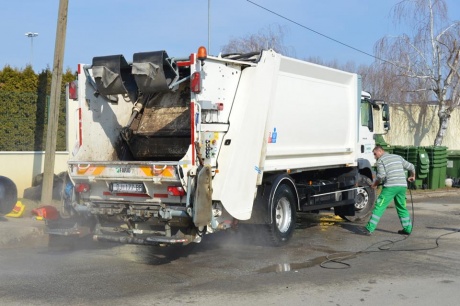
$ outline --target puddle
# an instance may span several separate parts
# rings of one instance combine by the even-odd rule
[[[327,260],[326,256],[321,256],[316,258],[315,258],[307,262],[301,263],[287,263],[277,264],[263,268],[257,271],[259,273],[270,273],[274,272],[278,273],[283,272],[289,272],[293,271],[294,272],[301,269],[304,269],[316,266]]]
[[[350,259],[357,257],[357,254],[353,253],[343,254],[345,253],[337,253],[337,256],[320,256],[306,262],[300,263],[287,263],[277,264],[263,268],[257,271],[259,273],[269,273],[276,272],[274,273],[289,272],[297,272],[298,270],[305,269],[323,264],[323,268],[339,269],[347,266],[345,262]]]

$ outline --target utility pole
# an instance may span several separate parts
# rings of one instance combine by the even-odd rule
[[[211,0],[208,0],[208,54],[211,54],[211,40],[210,35],[211,37],[210,22],[210,12],[211,4]]]
[[[60,0],[57,22],[57,26],[54,58],[51,87],[47,133],[44,166],[44,170],[41,200],[42,204],[50,204],[52,200],[53,181],[54,177],[55,157],[58,127],[59,109],[61,93],[61,88],[63,69],[63,62],[65,45],[68,5],[68,0]]]
[[[38,35],[38,33],[31,32],[27,32],[26,34],[25,32],[25,36],[31,39],[31,46],[30,63],[29,63],[32,67],[33,65],[33,41],[34,37],[37,37]]]

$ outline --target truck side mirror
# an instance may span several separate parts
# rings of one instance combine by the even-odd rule
[[[389,122],[384,122],[384,130],[386,131],[390,130],[390,122],[388,121]]]
[[[390,112],[389,105],[387,104],[383,104],[382,116],[382,120],[385,122],[389,122],[390,120]]]

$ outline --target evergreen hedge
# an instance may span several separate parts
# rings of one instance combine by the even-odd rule
[[[6,65],[0,73],[0,151],[45,151],[50,88],[52,73],[48,68],[37,75],[29,65],[23,71]],[[56,151],[66,151],[66,116],[65,93],[65,85],[69,82],[75,80],[75,75],[68,69],[63,76],[59,118]]]

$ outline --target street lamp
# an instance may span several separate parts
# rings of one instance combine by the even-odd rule
[[[34,37],[37,37],[38,35],[38,33],[31,32],[27,32],[26,34],[25,32],[25,36],[31,39],[31,51],[30,60],[30,64],[32,67],[33,57],[33,41]]]

